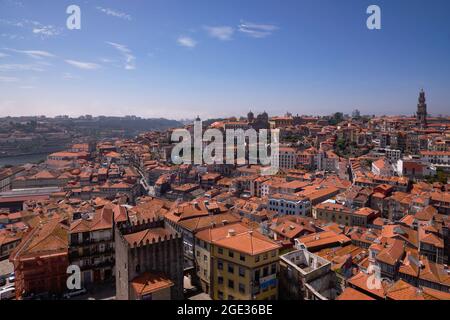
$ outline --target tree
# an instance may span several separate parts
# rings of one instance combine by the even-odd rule
[[[332,117],[329,121],[329,124],[332,125],[336,125],[341,122],[343,121],[344,117],[342,112],[336,112],[338,113],[334,113]]]

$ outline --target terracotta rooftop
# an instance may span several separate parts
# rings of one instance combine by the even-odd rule
[[[388,299],[397,300],[425,300],[422,290],[421,290],[402,280],[399,280],[393,284],[387,291],[387,297]]]
[[[198,232],[196,237],[204,241],[223,247],[250,255],[256,255],[281,248],[282,247],[260,233],[252,230],[243,224],[241,223],[236,223],[221,227],[205,230]]]
[[[323,232],[315,233],[298,238],[299,242],[304,244],[309,250],[313,250],[320,247],[330,245],[328,246],[332,246],[336,244],[343,245],[350,243],[351,239],[344,235],[343,234],[339,234],[333,231],[325,231]]]
[[[172,234],[173,237],[176,234],[165,228],[151,228],[149,229],[145,229],[145,230],[134,233],[128,234],[123,236],[130,246],[134,246],[134,244],[144,244],[148,241],[150,244],[154,241],[159,241],[160,239],[164,239],[165,237],[169,238]]]
[[[63,254],[67,254],[68,250],[68,232],[67,227],[61,224],[58,219],[51,219],[42,223],[25,236],[20,244],[15,249],[11,255],[9,260],[33,258],[40,256]]]
[[[355,287],[360,291],[372,294],[382,299],[386,298],[385,297],[386,290],[388,287],[387,283],[383,282],[381,282],[379,287],[378,289],[375,285],[374,288],[370,287],[369,289],[368,284],[372,282],[369,279],[370,275],[367,274],[363,272],[360,272],[348,280],[349,284]]]
[[[90,232],[108,229],[112,229],[113,225],[113,210],[108,206],[106,206],[94,213],[92,219],[87,220],[85,219],[79,219],[72,222],[70,226],[70,233],[77,233]]]
[[[131,285],[136,294],[140,296],[144,296],[155,292],[164,289],[172,287],[174,284],[168,277],[163,274],[158,274],[146,272],[136,277],[131,281]]]
[[[335,299],[338,300],[348,300],[352,301],[363,300],[375,300],[375,299],[361,292],[350,287],[346,287],[342,293]]]

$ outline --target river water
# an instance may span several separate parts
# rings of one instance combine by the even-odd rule
[[[41,161],[45,160],[48,154],[46,153],[42,153],[44,154],[23,155],[11,157],[0,158],[0,167],[2,167],[6,165],[22,165],[28,163],[37,163]]]

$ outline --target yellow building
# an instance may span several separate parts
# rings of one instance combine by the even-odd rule
[[[241,223],[236,223],[201,231],[196,236],[202,250],[209,248],[209,256],[203,255],[204,260],[209,258],[209,269],[206,273],[210,276],[209,287],[210,295],[215,300],[274,300],[278,298],[278,282],[277,277],[280,245],[274,242],[260,233],[252,230]]]

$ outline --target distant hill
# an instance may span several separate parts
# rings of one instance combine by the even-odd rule
[[[103,129],[124,130],[128,132],[136,132],[156,130],[163,130],[167,129],[172,128],[182,127],[184,125],[180,122],[175,120],[170,120],[163,118],[158,118],[144,119],[140,118],[130,119],[125,118],[113,117],[102,117],[100,118],[95,118],[91,120],[77,119],[72,119],[71,125],[75,126],[90,127],[97,127]]]

